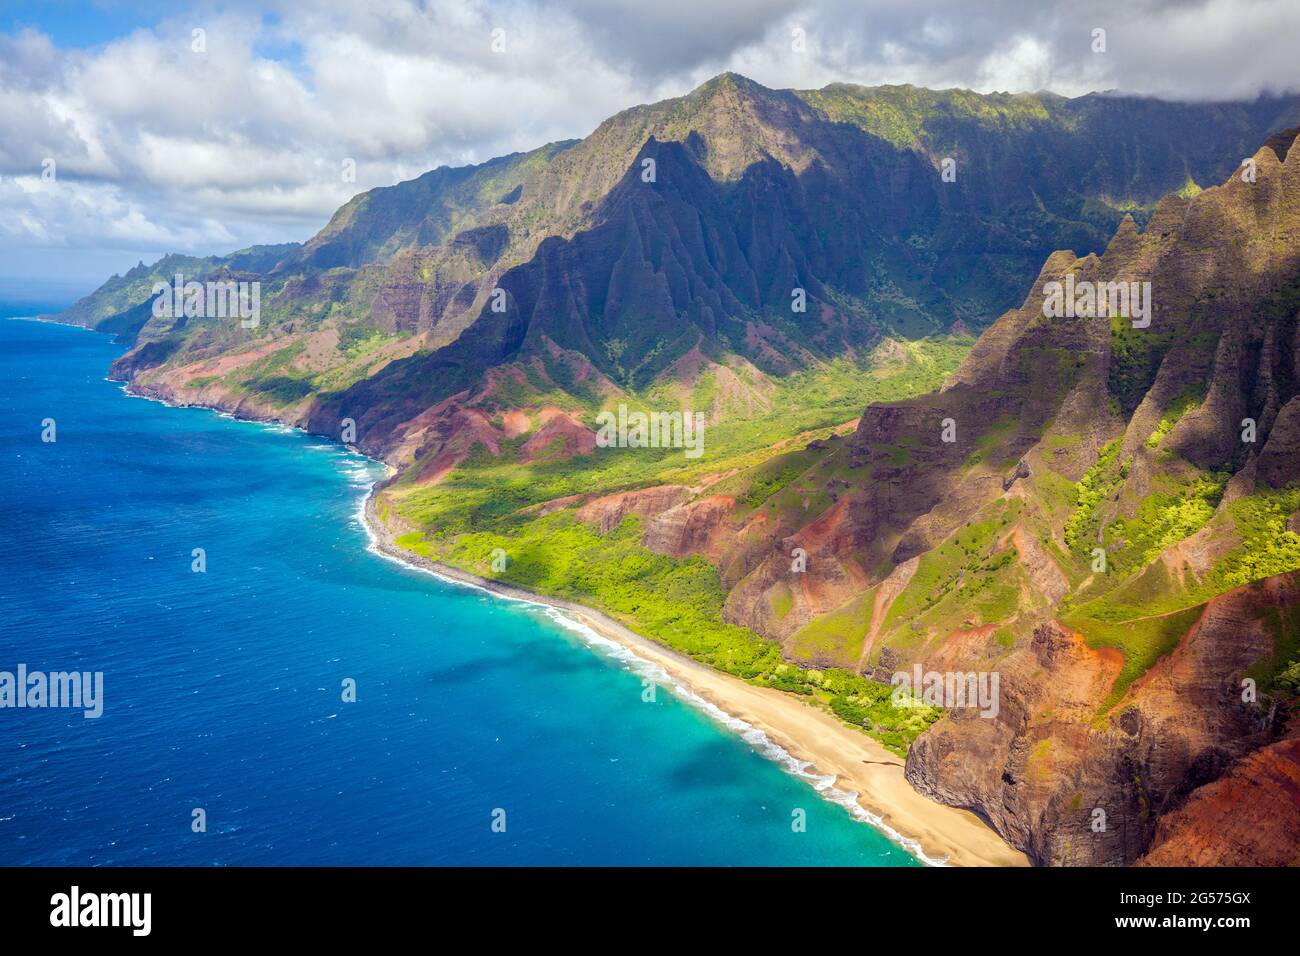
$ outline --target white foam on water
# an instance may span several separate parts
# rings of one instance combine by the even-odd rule
[[[779,765],[787,772],[808,781],[823,798],[844,807],[856,820],[869,824],[923,862],[935,866],[946,865],[947,859],[928,856],[918,842],[904,836],[884,822],[883,818],[866,810],[857,800],[857,793],[835,787],[836,775],[817,773],[811,762],[798,759],[772,740],[764,731],[733,715],[697,694],[688,686],[675,679],[661,666],[643,658],[625,645],[606,637],[587,624],[572,618],[561,608],[538,604],[551,619],[561,626],[581,636],[590,647],[626,665],[635,673],[669,689],[673,694],[737,735],[763,756]]]
[[[675,679],[661,666],[640,656],[624,644],[606,637],[562,609],[544,602],[499,592],[480,584],[448,576],[389,554],[379,546],[378,538],[366,518],[366,506],[376,483],[370,471],[372,465],[382,465],[379,461],[349,449],[347,454],[357,456],[345,464],[344,472],[352,486],[364,489],[358,500],[353,519],[364,530],[368,540],[367,551],[404,569],[427,574],[443,582],[480,591],[499,600],[510,601],[540,609],[558,625],[582,637],[585,643],[594,650],[625,665],[636,674],[667,687],[678,698],[701,711],[723,727],[739,736],[760,754],[776,763],[785,771],[808,782],[821,797],[845,808],[855,820],[870,825],[923,863],[934,866],[947,866],[947,857],[932,857],[926,854],[918,842],[903,835],[859,804],[856,793],[837,788],[835,774],[817,774],[810,762],[798,759],[774,742],[760,729],[728,713]],[[293,433],[300,430],[281,422],[252,422],[282,433]],[[129,392],[127,384],[120,384],[125,395],[175,407],[163,399]],[[249,421],[218,409],[209,409],[224,418],[236,421]],[[339,450],[336,445],[308,445],[311,450]]]
[[[427,574],[447,583],[483,592],[492,597],[540,609],[558,625],[582,637],[585,643],[594,650],[625,665],[636,674],[668,688],[675,696],[704,713],[723,727],[739,736],[760,754],[776,763],[785,771],[808,782],[823,799],[841,806],[857,821],[871,826],[923,863],[933,866],[947,866],[948,857],[929,857],[917,841],[907,837],[891,827],[878,815],[867,810],[857,801],[858,793],[835,787],[836,775],[817,773],[810,762],[798,759],[773,741],[764,731],[718,707],[675,679],[661,666],[639,655],[622,643],[604,636],[589,625],[573,617],[563,609],[546,603],[496,591],[481,584],[444,575],[430,568],[410,563],[383,550],[373,529],[365,518],[369,491],[359,504],[356,516],[366,531],[369,552],[404,568]]]

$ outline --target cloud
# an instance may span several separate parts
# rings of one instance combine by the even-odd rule
[[[305,239],[356,191],[412,177],[439,164],[457,165],[586,134],[608,115],[635,104],[684,93],[712,75],[732,68],[770,86],[808,88],[839,81],[1018,91],[1048,89],[1070,96],[1107,88],[1183,99],[1248,97],[1298,86],[1289,38],[1300,31],[1300,7],[1291,0],[1134,0],[1130,2],[985,0],[977,6],[955,0],[655,0],[326,0],[308,5],[281,0],[175,7],[164,19],[88,49],[60,48],[36,26],[0,38],[0,253],[49,249],[51,268],[68,268],[67,250],[96,248],[211,253],[258,242]],[[42,183],[38,175],[46,158],[57,160],[57,183]],[[356,183],[345,182],[339,171],[345,159],[356,161]],[[1093,30],[1106,30],[1106,52],[1093,51]]]
[[[87,235],[97,237],[103,245],[134,249],[141,245],[174,248],[231,243],[236,238],[221,222],[206,216],[176,217],[169,223],[152,219],[144,208],[124,197],[118,187],[97,183],[47,181],[39,176],[22,176],[0,179],[0,205],[18,211],[14,217],[0,217],[0,235],[22,244],[33,244],[58,248],[79,244]]]

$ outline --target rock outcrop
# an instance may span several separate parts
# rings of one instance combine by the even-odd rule
[[[1029,645],[1000,660],[1001,706],[992,720],[969,710],[955,711],[914,743],[905,770],[912,785],[946,803],[975,808],[1036,863],[1046,865],[1109,865],[1133,863],[1150,845],[1162,815],[1179,806],[1193,790],[1224,772],[1236,760],[1269,743],[1278,731],[1278,712],[1243,699],[1241,680],[1250,668],[1273,653],[1273,636],[1263,622],[1267,613],[1300,609],[1300,572],[1233,591],[1210,601],[1178,645],[1109,708],[1102,707],[1124,664],[1118,651],[1090,649],[1082,637],[1052,622],[1038,626]],[[975,670],[981,662],[966,653],[957,658],[942,653],[925,663],[928,670]]]
[[[1183,806],[1161,818],[1150,850],[1135,862],[1139,866],[1229,867],[1234,866],[1300,866],[1300,739],[1292,738],[1259,749],[1236,762],[1222,777],[1194,791]]]

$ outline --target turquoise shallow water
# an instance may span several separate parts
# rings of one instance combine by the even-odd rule
[[[538,608],[444,583],[371,554],[357,509],[379,466],[307,435],[130,398],[102,376],[121,346],[81,329],[0,320],[0,669],[103,671],[104,714],[92,721],[77,710],[0,708],[0,864],[479,864],[916,865],[912,856],[739,737],[665,689],[643,703],[641,678],[629,664]],[[206,549],[207,573],[191,572],[193,548]],[[56,420],[57,442],[39,440],[44,418]],[[193,808],[207,813],[207,833],[191,832]],[[356,703],[341,700],[345,678],[356,680]],[[797,807],[807,812],[806,833],[790,827]],[[505,833],[492,832],[493,811],[505,810]]]

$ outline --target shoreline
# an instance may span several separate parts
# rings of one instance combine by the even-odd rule
[[[871,826],[925,864],[963,866],[1028,866],[1027,856],[1009,845],[975,813],[934,802],[913,789],[903,775],[903,761],[869,736],[851,728],[837,718],[777,689],[758,687],[696,661],[636,633],[604,613],[569,600],[534,593],[520,587],[486,579],[399,548],[373,509],[381,482],[375,482],[365,494],[357,515],[375,553],[408,569],[428,573],[445,581],[546,609],[557,623],[610,646],[619,656],[746,741],[788,772],[809,782],[818,797],[844,806],[856,819]],[[157,393],[117,379],[123,394],[176,408],[201,407],[231,419],[307,432],[300,426],[277,420],[246,417],[218,406],[176,403]],[[393,467],[352,447],[339,445],[382,466],[391,478]],[[32,321],[96,331],[46,318],[32,317]],[[338,446],[337,439],[319,436]]]
[[[637,634],[604,613],[566,599],[538,594],[519,587],[487,579],[400,548],[375,511],[376,494],[382,483],[375,483],[366,496],[358,514],[376,553],[405,567],[433,575],[445,581],[547,609],[560,624],[587,633],[622,650],[634,660],[665,674],[670,689],[761,749],[786,770],[811,782],[819,799],[832,799],[926,864],[964,866],[1028,866],[1028,859],[972,812],[940,804],[917,792],[904,778],[904,762],[877,741],[841,722],[838,718],[774,688],[757,687]]]

